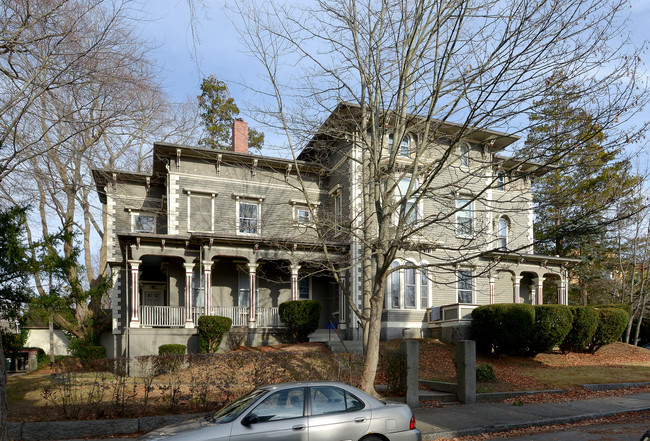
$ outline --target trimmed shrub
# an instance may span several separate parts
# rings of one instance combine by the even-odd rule
[[[535,326],[535,311],[532,305],[524,304],[495,304],[480,306],[472,311],[472,322],[471,327],[473,335],[477,343],[477,349],[482,352],[491,352],[515,355],[526,355],[529,341]]]
[[[597,309],[608,308],[618,308],[624,310],[630,317],[631,313],[631,306],[628,304],[623,304],[618,303],[614,304],[605,304],[597,305],[596,307]]]
[[[78,358],[84,367],[88,366],[92,361],[105,359],[107,358],[106,349],[102,346],[96,346],[90,341],[77,338],[71,338],[69,348],[72,356]]]
[[[385,355],[385,365],[384,369],[388,388],[392,393],[400,395],[406,391],[407,371],[407,356],[399,350],[389,350]]]
[[[186,346],[181,344],[165,344],[159,346],[158,351],[159,355],[184,355],[186,351]]]
[[[492,365],[488,363],[482,363],[476,367],[476,382],[496,382],[497,380],[495,372]]]
[[[601,347],[619,340],[627,325],[628,324],[629,316],[624,309],[615,307],[607,307],[597,309],[600,318],[598,326],[590,346],[589,349],[591,353],[595,352]]]
[[[199,350],[202,353],[211,353],[217,351],[224,335],[230,330],[232,323],[232,319],[227,317],[215,316],[201,316],[198,318]]]
[[[578,352],[588,350],[598,327],[599,320],[599,315],[596,309],[590,306],[576,306],[570,307],[573,317],[573,322],[571,330],[566,337],[560,346],[563,352]]]
[[[317,329],[320,318],[321,310],[321,306],[320,302],[313,300],[296,300],[285,302],[279,305],[279,318],[287,327],[289,331],[297,342],[306,342],[308,339],[308,335]]]
[[[561,344],[572,329],[573,319],[573,315],[569,307],[564,305],[534,305],[535,315],[535,329],[531,336],[529,348],[529,355],[533,356],[541,352],[546,352]]]

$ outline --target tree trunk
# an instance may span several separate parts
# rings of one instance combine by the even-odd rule
[[[377,293],[376,287],[370,302],[371,307],[370,318],[367,325],[368,329],[368,345],[365,352],[361,381],[360,385],[360,389],[373,396],[378,396],[374,386],[374,382],[376,375],[379,359],[380,334],[381,328],[381,316],[383,308],[383,296]]]
[[[7,422],[7,408],[6,385],[6,369],[4,353],[2,344],[2,340],[0,338],[0,359],[1,363],[0,370],[0,441],[9,441],[8,427]]]

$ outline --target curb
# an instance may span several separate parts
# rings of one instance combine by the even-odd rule
[[[550,425],[557,425],[568,424],[587,420],[610,417],[616,415],[642,411],[650,411],[650,406],[644,406],[638,408],[614,411],[591,413],[571,416],[550,418],[524,423],[512,423],[495,425],[481,426],[453,431],[447,431],[422,433],[422,441],[434,441],[441,438],[446,439],[451,439],[464,436],[473,436],[488,433],[502,432],[515,429],[536,427]]]

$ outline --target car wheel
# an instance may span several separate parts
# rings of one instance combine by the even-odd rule
[[[371,435],[369,436],[367,436],[361,439],[360,441],[385,441],[381,438],[377,436]]]

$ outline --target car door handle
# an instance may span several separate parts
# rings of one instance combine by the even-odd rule
[[[353,420],[357,423],[360,423],[365,421],[365,417],[358,417]]]
[[[304,430],[306,426],[304,425],[296,425],[292,427],[292,430],[296,431],[300,431]]]

